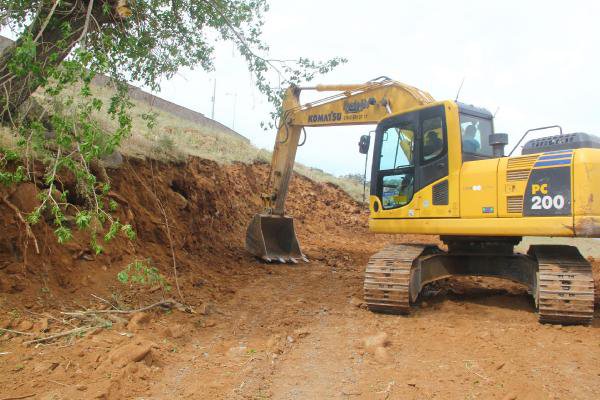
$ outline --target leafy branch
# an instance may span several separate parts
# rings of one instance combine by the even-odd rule
[[[171,77],[183,67],[213,70],[215,44],[221,41],[233,42],[245,60],[257,87],[273,106],[272,118],[279,116],[284,86],[313,80],[316,75],[326,73],[347,60],[338,57],[322,62],[301,58],[290,60],[274,59],[268,56],[269,48],[262,38],[262,29],[268,9],[267,0],[72,0],[0,0],[0,27],[9,28],[19,39],[0,53],[0,121],[11,128],[16,141],[14,148],[0,148],[0,183],[10,186],[29,179],[40,188],[39,206],[27,216],[27,223],[33,225],[43,220],[51,224],[60,244],[69,241],[77,230],[88,232],[92,249],[97,253],[103,252],[103,244],[121,236],[133,240],[136,236],[132,226],[117,217],[117,204],[109,198],[110,182],[101,160],[114,153],[125,138],[131,134],[133,105],[129,98],[127,82],[138,83],[159,91],[161,82]],[[96,94],[92,81],[99,73],[108,76],[115,93],[106,105]],[[96,117],[105,113],[116,123],[113,129],[101,128]],[[154,121],[149,114],[146,119],[149,126]],[[273,121],[263,127],[273,127]]]

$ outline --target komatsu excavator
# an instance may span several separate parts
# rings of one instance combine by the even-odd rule
[[[293,218],[286,216],[284,207],[297,149],[304,127],[376,124],[370,187],[370,230],[374,233],[439,235],[447,250],[434,245],[392,245],[373,255],[366,267],[364,283],[364,299],[370,310],[379,312],[408,313],[423,287],[432,282],[452,276],[488,276],[508,279],[527,285],[537,307],[540,322],[563,324],[590,324],[594,309],[594,283],[590,264],[575,247],[562,245],[531,245],[526,255],[513,252],[523,236],[566,237],[600,237],[600,138],[581,133],[562,134],[527,141],[520,156],[503,156],[509,135],[494,132],[493,117],[487,110],[453,101],[435,101],[428,93],[407,85],[385,78],[358,85],[321,85],[314,87],[291,86],[285,94],[266,192],[261,195],[266,209],[254,217],[247,230],[246,247],[252,254],[267,261],[294,262],[305,258],[294,231]],[[336,92],[321,100],[302,105],[299,100],[300,93],[307,90]],[[364,154],[368,139],[361,140]]]

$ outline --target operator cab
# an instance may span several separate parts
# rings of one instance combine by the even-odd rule
[[[376,129],[374,155],[371,178],[371,193],[379,198],[383,209],[388,210],[402,207],[410,203],[415,193],[433,184],[434,195],[431,201],[433,205],[447,206],[449,202],[448,180],[442,181],[448,174],[452,158],[456,169],[456,163],[488,159],[499,157],[498,145],[502,146],[502,153],[505,139],[498,141],[499,135],[494,135],[493,116],[489,111],[466,104],[445,101],[400,114],[391,116],[381,121]],[[416,216],[417,210],[413,210],[410,216]],[[460,159],[456,154],[463,154]]]

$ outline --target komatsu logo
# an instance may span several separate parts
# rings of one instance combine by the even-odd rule
[[[358,113],[366,109],[371,105],[376,104],[376,99],[372,97],[368,99],[366,99],[358,100],[344,103],[344,111],[347,113]]]
[[[308,116],[308,123],[323,122],[340,121],[342,117],[342,113],[331,112],[327,114],[313,114]]]

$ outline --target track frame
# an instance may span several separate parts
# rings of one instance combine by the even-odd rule
[[[429,283],[453,276],[477,276],[503,278],[525,285],[532,296],[538,309],[539,321],[543,323],[566,324],[589,324],[592,320],[594,308],[594,283],[590,265],[575,247],[558,245],[533,245],[527,254],[513,253],[513,247],[521,238],[504,238],[500,239],[470,238],[442,238],[448,246],[448,251],[441,250],[437,245],[425,244],[421,245],[407,244],[391,245],[371,257],[365,271],[364,298],[369,309],[376,312],[410,314],[410,305],[416,301],[421,290]]]

